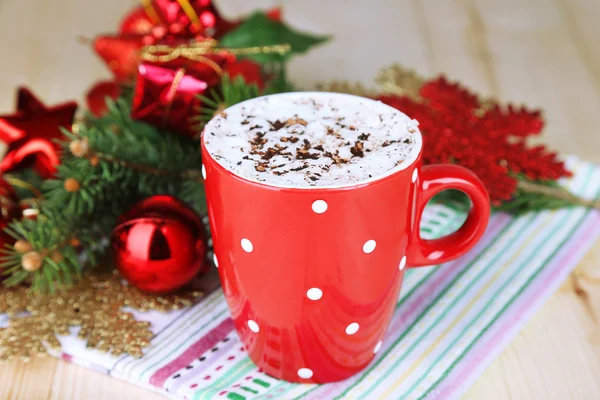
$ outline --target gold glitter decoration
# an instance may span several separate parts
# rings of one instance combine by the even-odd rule
[[[326,83],[321,83],[317,84],[317,89],[320,91],[349,94],[365,97],[374,97],[376,94],[376,92],[367,88],[359,82],[353,82],[336,80]]]
[[[423,77],[419,75],[413,70],[405,68],[397,64],[391,66],[383,69],[377,74],[376,82],[382,93],[388,94],[392,94],[400,96],[408,96],[414,98],[419,98],[419,91],[425,81]]]
[[[117,355],[126,353],[135,357],[141,357],[143,348],[148,346],[152,337],[149,322],[136,320],[132,313],[121,311],[126,306],[142,311],[155,310],[165,312],[191,306],[195,300],[203,296],[203,292],[191,290],[174,295],[161,296],[146,294],[131,286],[125,285],[116,271],[86,275],[76,286],[58,291],[52,295],[34,294],[24,287],[0,289],[0,314],[5,313],[9,316],[8,326],[0,330],[0,360],[9,360],[15,358],[28,359],[33,356],[47,354],[47,349],[60,350],[60,343],[55,335],[68,335],[70,327],[80,327],[78,337],[87,341],[87,347]]]

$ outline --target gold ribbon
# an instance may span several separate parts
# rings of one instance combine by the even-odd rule
[[[141,0],[142,5],[149,19],[150,19],[153,24],[157,24],[161,22],[159,17],[154,8],[152,4],[152,0]]]
[[[198,30],[202,30],[202,25],[200,20],[195,10],[189,1],[190,0],[177,0],[181,8],[186,15],[190,20],[193,26]],[[152,3],[152,0],[141,0],[142,5],[148,17],[153,24],[157,24],[162,23]]]
[[[226,54],[241,55],[264,54],[278,54],[283,55],[292,50],[290,44],[282,44],[266,46],[259,46],[243,48],[221,48],[217,46],[218,42],[211,38],[198,42],[176,46],[171,46],[162,44],[154,45],[149,45],[142,48],[140,54],[141,60],[156,63],[167,63],[179,58],[183,58],[194,61],[203,63],[211,68],[221,77],[224,73],[222,66],[206,56],[212,54]],[[186,72],[185,68],[179,68],[175,75],[167,97],[170,99],[165,110],[163,118],[163,124],[167,122],[171,107],[172,100],[177,89]]]
[[[203,27],[195,10],[188,0],[177,0],[185,14],[189,18],[192,23],[192,24],[198,31],[202,29]]]
[[[163,116],[163,122],[162,120],[163,127],[166,126],[171,110],[174,98],[177,90],[182,80],[185,75],[186,71],[184,68],[180,68],[176,73],[173,79],[172,85],[169,89],[167,96],[168,102],[166,105],[165,110]]]
[[[166,45],[155,45],[145,46],[141,51],[141,56],[142,60],[157,63],[166,63],[181,57],[194,61],[200,62],[212,68],[219,76],[223,76],[223,70],[220,65],[205,56],[207,54],[216,52],[210,50],[214,48],[216,41],[212,39],[207,40],[189,45],[172,46]]]
[[[200,42],[176,46],[162,45],[151,45],[143,47],[141,51],[141,59],[145,61],[160,63],[166,63],[174,60],[178,58],[185,58],[194,61],[202,62],[215,70],[220,77],[223,73],[222,68],[214,61],[206,57],[207,54],[213,54],[226,53],[236,55],[271,54],[285,55],[292,50],[290,44],[282,44],[241,48],[222,48],[217,46],[217,41],[213,39],[207,39]]]

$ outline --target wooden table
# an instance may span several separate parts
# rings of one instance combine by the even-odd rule
[[[293,79],[305,87],[333,79],[359,80],[369,85],[379,68],[397,61],[429,76],[441,72],[468,84],[482,93],[544,109],[548,124],[542,140],[564,153],[573,153],[589,160],[600,161],[600,0],[380,0],[296,1],[222,0],[217,2],[226,16],[246,13],[257,7],[283,5],[286,20],[305,30],[336,35],[332,42],[293,62],[290,73]],[[600,241],[587,255],[562,289],[553,296],[503,353],[495,361],[465,396],[471,399],[600,399],[600,329],[598,325],[600,304]],[[0,111],[12,111],[14,89],[17,84],[27,84],[50,103],[69,98],[81,99],[86,88],[95,80],[110,76],[88,46],[77,43],[76,36],[91,37],[98,33],[114,31],[121,14],[136,2],[119,0],[88,1],[74,0],[1,0],[0,5],[0,45],[2,60],[0,79]],[[158,399],[163,397],[79,367],[51,359],[35,359],[28,364],[17,362],[0,365],[0,399],[109,399],[113,400]]]

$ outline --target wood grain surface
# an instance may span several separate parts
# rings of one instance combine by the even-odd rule
[[[290,74],[304,88],[313,87],[316,82],[338,79],[358,80],[370,85],[379,68],[397,61],[426,75],[443,72],[485,94],[544,109],[548,123],[541,140],[564,153],[572,153],[600,163],[600,0],[362,0],[216,0],[226,17],[276,5],[283,6],[285,19],[295,26],[313,32],[334,34],[334,41],[292,62]],[[469,399],[600,399],[600,245],[599,241],[563,286],[543,307],[465,395]],[[110,77],[107,70],[87,45],[80,44],[76,39],[115,30],[119,19],[128,8],[136,4],[134,0],[0,0],[0,112],[8,112],[13,109],[14,88],[25,83],[49,103],[72,98],[82,100],[85,89],[97,79]],[[28,363],[16,362],[0,364],[0,399],[113,400],[158,399],[162,396],[77,366],[47,358],[39,358]]]

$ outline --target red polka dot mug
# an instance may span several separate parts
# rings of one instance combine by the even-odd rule
[[[251,359],[267,374],[287,381],[307,383],[324,383],[342,380],[359,372],[369,364],[381,348],[385,333],[395,308],[406,269],[443,263],[461,256],[473,247],[483,234],[489,218],[490,204],[487,192],[480,180],[469,170],[455,165],[421,165],[422,143],[416,122],[408,128],[416,139],[414,158],[387,172],[356,183],[322,186],[281,186],[245,178],[225,167],[207,149],[207,140],[217,127],[212,121],[205,128],[202,139],[203,171],[215,257],[223,289],[238,333]],[[467,220],[457,231],[439,239],[427,240],[420,237],[419,230],[421,215],[428,201],[436,194],[445,189],[456,189],[468,194],[472,204]],[[271,107],[277,107],[279,96],[294,96],[307,99],[324,96],[334,100],[349,95],[305,92],[270,96]],[[386,106],[373,100],[360,99],[373,112]],[[259,99],[254,99],[225,110],[226,115],[233,112]],[[220,124],[236,123],[225,118]]]

